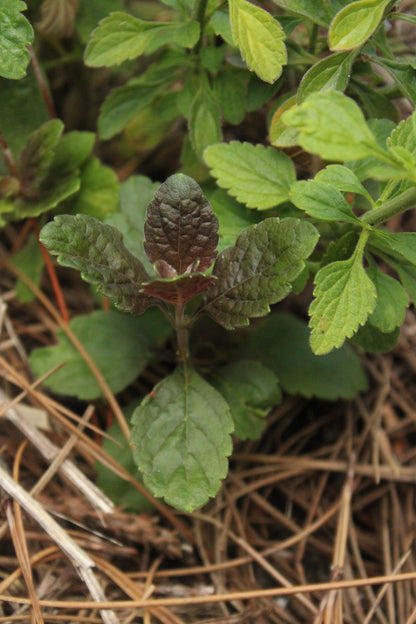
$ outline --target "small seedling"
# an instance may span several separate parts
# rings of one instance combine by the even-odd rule
[[[217,255],[218,221],[197,183],[186,175],[176,174],[160,186],[147,210],[144,249],[155,270],[155,275],[149,275],[141,262],[124,246],[121,233],[115,228],[87,215],[59,215],[42,229],[41,240],[63,265],[79,269],[86,281],[96,284],[102,294],[112,298],[118,309],[139,315],[151,306],[158,306],[169,320],[176,333],[178,365],[172,374],[161,381],[134,412],[131,439],[135,459],[147,486],[154,495],[181,509],[191,510],[202,505],[217,492],[227,471],[227,457],[232,451],[231,437],[234,427],[229,405],[220,393],[196,371],[189,359],[188,338],[190,328],[201,315],[207,314],[227,330],[247,326],[251,318],[265,316],[273,304],[283,299],[291,290],[291,284],[301,273],[318,240],[318,231],[311,223],[294,218],[267,218],[243,231],[232,246]]]

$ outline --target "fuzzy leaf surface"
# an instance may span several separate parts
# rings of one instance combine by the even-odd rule
[[[141,282],[148,281],[149,277],[142,264],[137,258],[130,253],[123,243],[122,236],[115,228],[87,215],[59,215],[42,229],[40,239],[50,252],[57,256],[60,264],[80,270],[84,280],[91,283],[97,284],[99,292],[114,299],[116,306],[121,310],[137,314],[141,314],[148,306],[154,303],[152,299],[140,293]]]
[[[33,28],[21,12],[27,9],[26,3],[19,0],[2,0],[0,4],[0,76],[9,79],[19,79],[24,77],[26,73],[26,69],[30,59],[30,55],[27,47],[33,42],[34,36]]]
[[[358,330],[359,326],[364,324],[376,305],[376,287],[365,271],[362,261],[362,251],[358,252],[358,246],[353,255],[347,260],[330,263],[320,269],[316,275],[315,282],[314,299],[310,305],[309,312],[311,317],[309,325],[312,329],[311,338],[311,345],[314,352],[318,355],[328,353],[331,349],[340,347],[346,338],[350,337]]]
[[[174,278],[156,279],[149,282],[143,283],[141,290],[144,294],[157,298],[177,306],[182,307],[190,300],[210,288],[216,279],[211,276],[207,276],[201,273],[191,273]]]
[[[368,385],[364,368],[360,359],[349,345],[344,344],[341,348],[320,356],[313,353],[310,344],[310,332],[305,322],[289,314],[274,313],[270,315],[254,328],[244,343],[242,357],[254,356],[266,364],[278,377],[281,387],[290,394],[299,394],[308,398],[313,396],[326,400],[351,399],[359,392],[365,391]]]
[[[319,91],[333,90],[338,91],[344,91],[349,81],[352,65],[354,58],[353,54],[349,52],[342,52],[327,56],[316,63],[304,74],[298,89],[297,100],[300,105],[311,93]]]
[[[246,61],[248,68],[253,71],[265,82],[274,83],[281,74],[283,67],[287,61],[287,54],[284,42],[285,34],[278,21],[273,18],[268,12],[252,4],[246,0],[229,0],[229,6],[232,34],[235,44],[239,47],[242,58]]]
[[[315,180],[300,181],[293,185],[291,191],[291,199],[295,206],[304,211],[311,216],[319,219],[331,221],[341,221],[359,225],[360,221],[354,214],[350,206],[340,191],[329,185],[314,179]]]
[[[226,249],[219,255],[214,265],[213,273],[218,279],[209,291],[203,296],[202,309],[227,330],[248,325],[250,318],[265,316],[270,310],[270,305],[284,298],[291,291],[291,283],[301,272],[304,266],[304,260],[312,253],[319,236],[317,231],[312,224],[292,218],[282,219],[268,218],[246,229],[239,236],[234,247]]]
[[[154,349],[171,333],[171,327],[163,315],[157,310],[152,310],[140,318],[119,313],[113,310],[107,311],[98,310],[88,315],[78,316],[71,320],[70,327],[91,357],[114,393],[119,392],[133,382],[149,363],[154,356]],[[43,382],[56,393],[75,396],[83,400],[91,400],[101,397],[103,393],[92,372],[78,351],[63,331],[59,329],[57,333],[58,344],[51,346],[34,349],[31,353],[29,359],[31,367],[37,376],[42,376],[58,365],[66,363]]]
[[[330,49],[335,51],[342,50],[348,50],[364,44],[367,39],[374,33],[383,18],[385,8],[392,0],[359,0],[349,4],[340,10],[335,16],[330,25],[328,36],[329,44]]]
[[[44,124],[37,130],[30,135],[25,146],[22,150],[16,163],[17,172],[25,193],[26,197],[35,197],[44,178],[54,158],[57,146],[64,128],[64,123],[56,118]]]
[[[296,181],[296,175],[293,163],[287,155],[273,148],[260,145],[254,145],[233,141],[229,143],[219,143],[206,148],[204,155],[205,161],[212,170],[212,174],[217,180],[219,186],[228,190],[230,194],[249,207],[264,210],[280,204],[288,200],[291,185]]]
[[[379,150],[376,139],[367,124],[360,108],[354,101],[338,91],[328,91],[313,94],[297,108],[285,112],[282,118],[287,125],[297,128],[299,132],[298,142],[306,151],[319,154],[323,159],[344,161],[357,159],[372,155]]]
[[[143,474],[145,486],[157,497],[162,497],[172,506],[189,512],[201,506],[217,493],[228,468],[227,456],[232,452],[231,433],[233,429],[233,423],[228,406],[222,395],[200,376],[193,368],[180,366],[169,376],[162,380],[135,411],[132,420],[131,442],[136,463]]]
[[[266,426],[266,417],[271,408],[279,404],[282,398],[278,378],[272,370],[257,360],[241,360],[229,364],[219,369],[212,380],[213,385],[219,390],[228,403],[235,426],[234,435],[241,439],[258,439]]]
[[[204,198],[200,186],[191,178],[183,174],[176,174],[171,176],[160,186],[148,208],[145,226],[145,240],[144,247],[149,260],[154,264],[161,260],[167,263],[175,270],[178,276],[196,267],[201,273],[210,267],[215,258],[218,241],[218,221],[214,214],[208,201]]]

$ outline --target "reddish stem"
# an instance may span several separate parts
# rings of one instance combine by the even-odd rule
[[[52,263],[48,252],[39,239],[39,228],[36,219],[30,219],[31,225],[38,238],[38,243],[45,262],[56,300],[61,316],[65,323],[69,323],[70,319],[67,307],[64,298],[56,273],[55,269]]]
[[[50,93],[49,86],[45,78],[37,59],[32,46],[29,46],[29,50],[33,69],[38,85],[48,111],[51,118],[56,118],[57,116],[54,104]]]
[[[11,151],[4,137],[0,133],[0,145],[3,151],[3,154],[11,175],[17,177],[17,171],[15,161]]]

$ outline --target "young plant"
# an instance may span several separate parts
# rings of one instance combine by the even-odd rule
[[[318,232],[312,224],[295,218],[269,218],[244,230],[233,245],[217,255],[218,221],[197,182],[182,174],[175,174],[160,186],[147,210],[144,249],[155,270],[156,275],[150,276],[141,261],[127,250],[118,230],[87,215],[59,215],[42,229],[41,240],[63,265],[79,269],[85,281],[97,284],[99,292],[112,298],[118,309],[139,315],[151,306],[158,306],[169,320],[176,332],[178,365],[172,374],[160,382],[134,413],[131,442],[137,464],[150,491],[180,509],[191,510],[202,505],[217,492],[227,471],[227,457],[231,452],[231,435],[234,425],[229,406],[221,394],[196,371],[189,359],[188,337],[190,328],[201,315],[206,314],[228,330],[247,326],[250,319],[267,315],[271,305],[282,299],[290,292],[292,283],[302,271],[318,240]]]

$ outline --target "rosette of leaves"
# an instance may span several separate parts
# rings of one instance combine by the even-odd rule
[[[134,412],[131,439],[135,460],[147,486],[154,495],[181,509],[189,511],[200,506],[216,494],[227,471],[227,457],[231,452],[231,434],[235,427],[234,408],[241,420],[241,401],[236,408],[213,386],[200,375],[188,360],[188,330],[201,314],[207,314],[225,328],[232,329],[248,325],[251,318],[267,315],[271,305],[284,298],[291,291],[291,284],[303,270],[305,260],[312,252],[318,239],[318,232],[312,224],[293,218],[268,218],[243,230],[234,244],[217,255],[218,221],[197,183],[185,174],[172,175],[158,190],[148,207],[144,230],[144,249],[155,271],[151,276],[140,260],[125,247],[121,233],[114,227],[87,215],[59,215],[42,229],[41,240],[61,264],[78,269],[86,281],[96,284],[101,293],[112,298],[119,310],[139,314],[154,305],[162,309],[176,331],[179,363],[175,371],[159,383]],[[276,390],[270,392],[270,400],[276,400]]]

